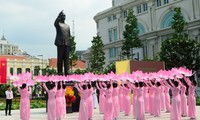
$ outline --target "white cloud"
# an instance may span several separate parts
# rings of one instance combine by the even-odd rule
[[[32,1],[24,0],[0,0],[0,17],[1,15],[0,24],[0,30],[4,29],[5,35],[9,42],[17,45],[24,50],[33,55],[43,54],[47,58],[56,57],[56,48],[54,45],[55,33],[55,29],[53,25],[55,19],[60,11],[64,10],[66,17],[66,23],[70,25],[72,32],[72,21],[74,18],[75,24],[75,40],[77,44],[77,50],[85,50],[91,46],[91,42],[92,38],[96,35],[96,25],[93,19],[94,15],[101,11],[111,7],[111,0],[30,0]],[[1,36],[1,30],[0,33]]]

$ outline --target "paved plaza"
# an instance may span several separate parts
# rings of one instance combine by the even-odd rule
[[[41,109],[31,109],[31,115],[30,120],[47,120],[47,114],[45,113],[45,109],[43,108]],[[0,120],[20,120],[19,110],[13,110],[12,112],[12,116],[5,116],[5,111],[0,111]],[[146,120],[170,120],[170,114],[168,113],[162,112],[161,115],[161,117],[156,117],[156,118],[151,116],[148,114],[145,115]],[[67,114],[65,118],[61,120],[78,120],[78,113],[76,112],[77,113]],[[103,120],[103,114],[99,114],[98,108],[94,110],[94,115],[93,120]],[[132,114],[131,116],[124,116],[123,112],[122,114],[121,112],[120,115],[118,119],[119,120],[133,120]],[[200,106],[197,106],[197,120],[200,120]],[[189,118],[187,117],[183,118],[181,119],[183,120],[189,120]]]

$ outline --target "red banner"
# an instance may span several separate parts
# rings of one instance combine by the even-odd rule
[[[4,58],[0,58],[0,84],[6,84],[6,80],[7,66],[7,60]]]

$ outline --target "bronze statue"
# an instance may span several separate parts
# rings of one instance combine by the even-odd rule
[[[65,14],[61,11],[55,21],[54,25],[56,29],[56,35],[55,44],[57,47],[57,69],[58,75],[63,75],[63,62],[64,64],[64,75],[68,75],[69,73],[69,53],[71,49],[71,40],[70,29],[69,25],[65,24],[65,18],[66,18]]]

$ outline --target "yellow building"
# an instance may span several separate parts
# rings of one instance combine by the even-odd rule
[[[49,65],[49,64],[48,60],[41,59],[35,58],[28,58],[24,56],[7,55],[2,55],[1,54],[0,59],[2,58],[6,58],[7,60],[7,81],[8,83],[8,78],[10,74],[16,74],[14,73],[18,74],[27,72],[27,71],[32,73],[34,75],[42,74],[42,71],[38,71],[38,65],[40,69],[45,68]]]

